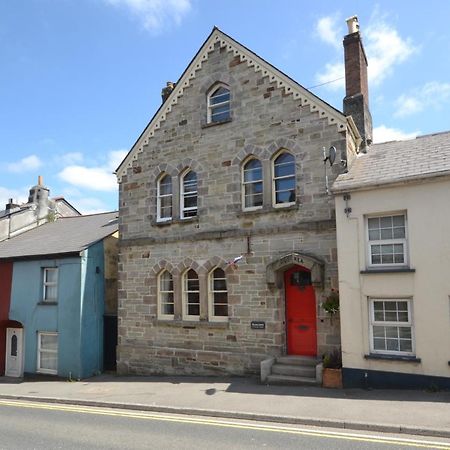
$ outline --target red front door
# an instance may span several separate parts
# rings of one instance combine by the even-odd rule
[[[315,292],[311,282],[311,278],[309,270],[300,266],[296,266],[286,271],[284,277],[285,285],[286,307],[287,337],[287,350],[288,354],[294,355],[317,356],[317,333],[316,310]]]

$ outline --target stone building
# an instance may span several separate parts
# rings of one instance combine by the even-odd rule
[[[178,81],[163,88],[163,103],[117,170],[119,185],[119,321],[118,372],[124,374],[236,374],[259,373],[261,361],[274,358],[290,367],[285,370],[273,370],[270,381],[279,381],[288,374],[315,377],[315,362],[323,353],[340,345],[339,317],[330,318],[320,305],[338,286],[336,236],[334,201],[328,192],[326,178],[329,186],[371,136],[370,115],[368,111],[366,63],[356,19],[351,18],[345,45],[347,70],[354,70],[347,84],[346,100],[355,118],[347,117],[220,30],[214,29]],[[303,361],[310,369],[298,372],[290,366]],[[336,149],[336,163],[331,166],[324,156],[333,156]]]

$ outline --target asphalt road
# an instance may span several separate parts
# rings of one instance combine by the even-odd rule
[[[310,428],[279,424],[218,419],[110,409],[0,400],[0,449],[175,449],[179,450],[192,449],[297,449],[390,449],[433,448],[450,449],[450,442],[441,439],[345,432],[323,428]]]

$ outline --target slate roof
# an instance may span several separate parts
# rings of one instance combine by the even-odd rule
[[[336,193],[354,190],[360,190],[372,188],[379,186],[400,183],[415,180],[450,175],[450,131],[417,137],[414,139],[402,141],[394,141],[371,145],[366,154],[360,154],[353,163],[348,172],[339,176],[333,185],[332,191]]]
[[[118,212],[109,212],[107,213],[68,217],[63,217],[54,222],[45,224],[0,243],[0,259],[11,258],[23,258],[74,253],[78,253],[118,230]]]

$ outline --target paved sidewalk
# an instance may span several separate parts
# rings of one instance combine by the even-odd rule
[[[362,430],[372,430],[433,436],[450,437],[450,392],[437,392],[385,390],[331,390],[315,387],[273,386],[261,385],[257,379],[249,378],[172,377],[119,377],[112,375],[102,375],[90,379],[74,382],[37,378],[21,380],[0,377],[0,398],[42,400],[65,403],[98,406],[232,418],[251,419]]]

